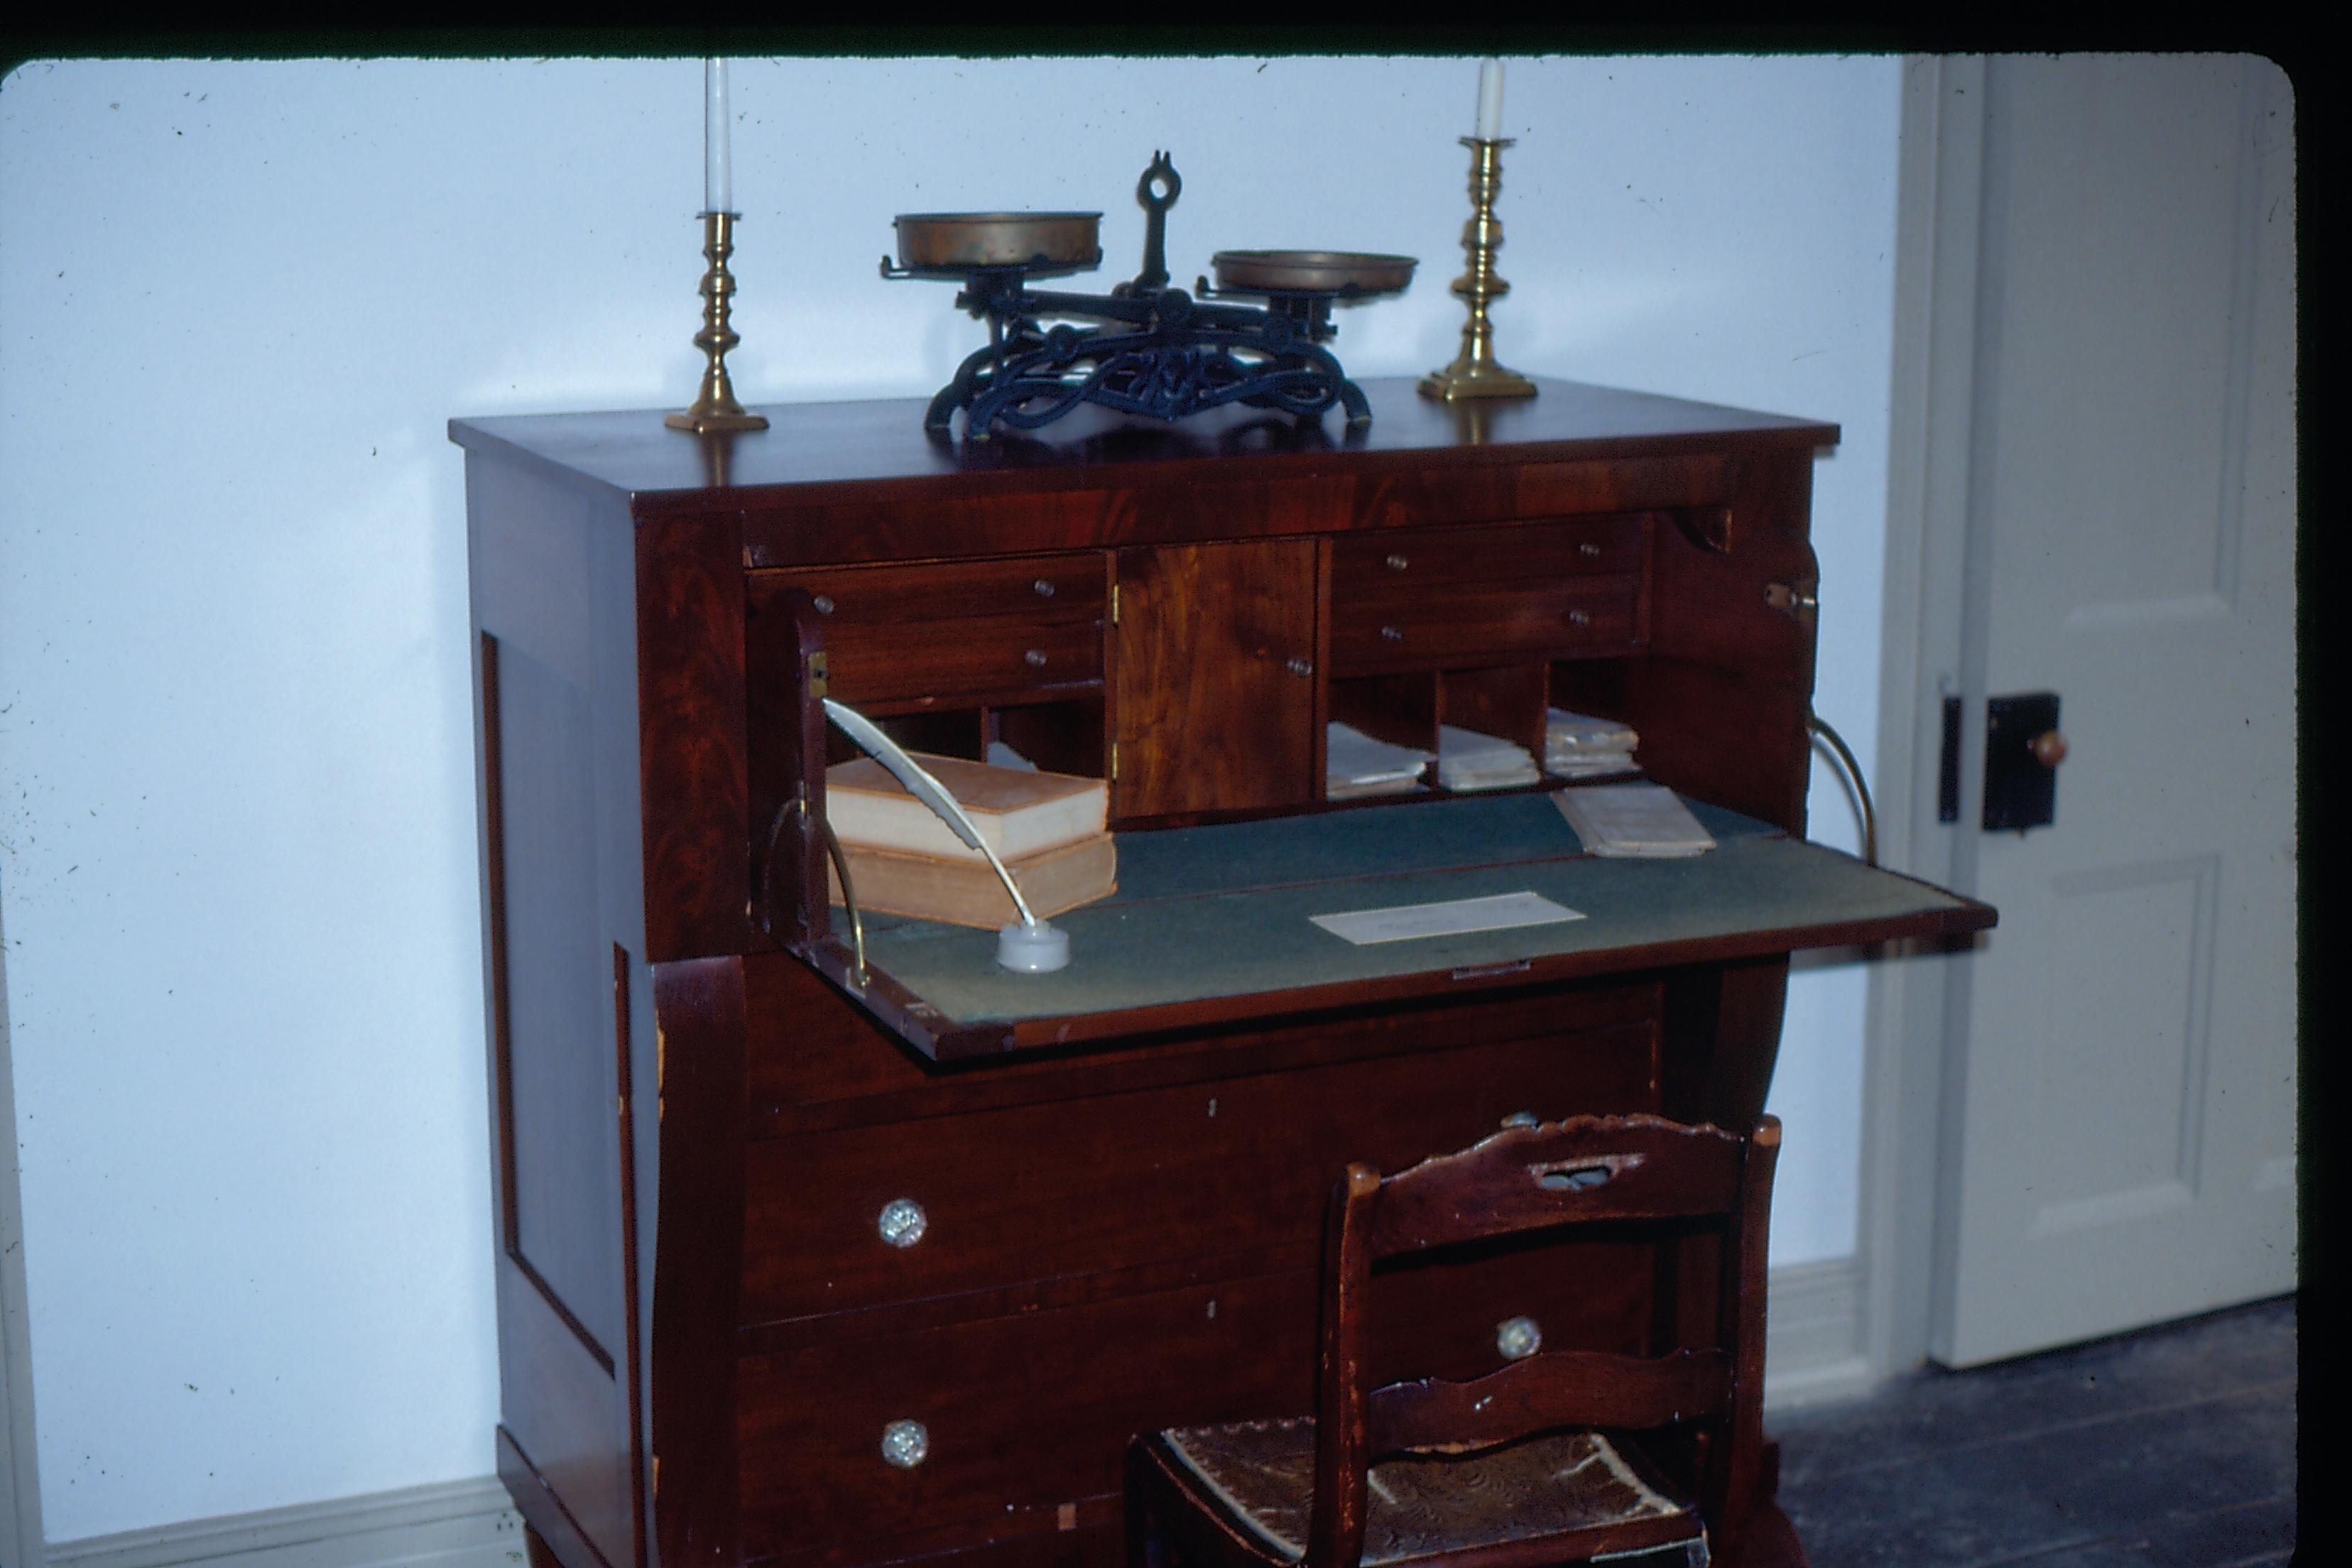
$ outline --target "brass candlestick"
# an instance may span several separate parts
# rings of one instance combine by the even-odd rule
[[[734,397],[724,355],[741,341],[729,325],[733,281],[726,265],[732,249],[731,228],[736,214],[714,211],[702,213],[705,237],[703,253],[709,263],[699,287],[705,301],[703,328],[692,341],[706,353],[707,363],[698,397],[689,409],[666,416],[666,426],[699,434],[767,428],[769,421],[762,416],[746,411]]]
[[[1469,188],[1474,214],[1462,233],[1469,268],[1450,288],[1465,301],[1470,314],[1463,332],[1461,352],[1450,364],[1423,377],[1418,385],[1421,395],[1451,402],[1469,398],[1524,397],[1537,395],[1535,383],[1499,363],[1493,354],[1489,304],[1508,292],[1509,286],[1494,270],[1494,254],[1502,245],[1502,226],[1493,212],[1501,182],[1500,153],[1513,139],[1461,138],[1473,153]]]

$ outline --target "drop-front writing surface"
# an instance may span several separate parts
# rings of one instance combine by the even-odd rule
[[[1321,1195],[1348,1159],[1394,1166],[1470,1142],[1510,1114],[1639,1110],[1745,1125],[1764,1101],[1790,947],[1980,927],[1990,912],[1899,879],[1846,880],[1801,834],[1812,651],[1810,596],[1809,466],[1831,426],[1556,382],[1510,407],[1452,409],[1371,382],[1374,426],[1359,437],[1225,412],[1167,427],[1125,426],[1095,411],[984,447],[926,439],[918,401],[770,407],[768,430],[713,440],[664,430],[651,412],[457,422],[467,455],[501,1339],[500,1468],[542,1549],[566,1563],[876,1563],[944,1552],[1003,1563],[1116,1562],[1118,1454],[1131,1431],[1307,1408]],[[846,921],[816,899],[798,802],[841,747],[807,719],[809,653],[821,649],[831,689],[919,749],[977,757],[1000,742],[1046,767],[1108,779],[1123,851],[1139,875],[1192,839],[1243,860],[1257,917],[1331,868],[1313,824],[1392,823],[1411,844],[1511,801],[1323,804],[1325,725],[1431,747],[1442,724],[1538,742],[1547,705],[1629,721],[1651,775],[1742,818],[1818,882],[1811,905],[1769,880],[1751,912],[1643,939],[1592,925],[1560,951],[1377,975],[1289,970],[1214,997],[1172,992],[1144,1006],[970,1012],[876,932],[872,984],[853,989]],[[1388,1280],[1418,1365],[1490,1370],[1496,1322],[1530,1315],[1556,1340],[1635,1350],[1709,1332],[1706,1268],[1681,1249],[1614,1243],[1570,1260],[1502,1252],[1479,1265],[1484,1288],[1420,1301],[1413,1274]],[[1505,852],[1417,875],[1547,875],[1609,895],[1597,862]]]

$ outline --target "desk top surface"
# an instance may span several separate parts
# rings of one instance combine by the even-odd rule
[[[645,500],[704,498],[710,492],[910,482],[957,489],[1044,488],[1108,481],[1105,469],[1244,464],[1260,472],[1312,470],[1344,454],[1355,464],[1553,460],[1660,455],[1734,447],[1811,449],[1836,443],[1834,424],[1564,381],[1539,378],[1537,397],[1448,405],[1420,396],[1411,378],[1363,381],[1374,418],[1369,427],[1349,430],[1336,409],[1307,422],[1232,405],[1169,424],[1124,416],[1088,405],[1035,433],[1004,433],[982,443],[925,431],[923,398],[761,406],[770,428],[725,437],[698,437],[665,427],[661,410],[453,419],[450,438],[472,451],[518,458],[552,476]]]
[[[1073,941],[1072,965],[1052,975],[1013,975],[993,963],[994,932],[882,916],[867,921],[868,960],[956,1026],[1129,1016],[1222,999],[1261,997],[1279,1012],[1275,994],[1401,982],[1422,994],[1517,973],[1599,973],[1985,928],[1991,910],[1718,808],[1691,803],[1718,846],[1689,859],[1606,859],[1587,855],[1547,794],[1520,794],[1399,804],[1335,813],[1119,836],[1119,890],[1110,898],[1055,918]],[[1554,900],[1582,918],[1546,924],[1356,946],[1314,923],[1311,916],[1525,892]],[[1111,1032],[1091,1023],[1071,1029],[1023,1027],[1036,1041]]]

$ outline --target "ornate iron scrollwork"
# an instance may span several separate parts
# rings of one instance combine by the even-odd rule
[[[1329,314],[1344,291],[1249,291],[1261,303],[1237,304],[1201,279],[1196,295],[1167,285],[1164,219],[1182,186],[1172,163],[1161,152],[1138,184],[1138,200],[1149,213],[1143,268],[1104,296],[1028,288],[1030,269],[1017,264],[968,269],[955,303],[989,325],[989,343],[969,355],[928,405],[925,426],[944,433],[958,409],[966,412],[966,440],[986,441],[998,427],[1026,432],[1045,426],[1086,404],[1169,422],[1232,404],[1310,419],[1339,404],[1351,426],[1370,423],[1370,405],[1324,343],[1338,333]],[[915,276],[885,262],[885,277]]]

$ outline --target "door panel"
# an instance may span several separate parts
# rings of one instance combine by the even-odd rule
[[[1218,808],[1248,809],[1304,804],[1315,799],[1316,542],[1308,540],[1275,541],[1121,551],[1118,558],[1116,692],[1118,768],[1112,786],[1112,815],[1121,818]]]
[[[2294,216],[2291,89],[2275,66],[2247,57],[2001,58],[1988,62],[1970,492],[1969,699],[2036,689],[2061,694],[2066,742],[2052,827],[1966,837],[1957,884],[2001,909],[2001,926],[1968,964],[1957,1170],[1949,1170],[1935,1354],[1963,1366],[2293,1289],[2294,1256]]]

